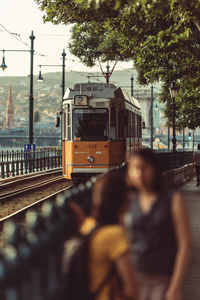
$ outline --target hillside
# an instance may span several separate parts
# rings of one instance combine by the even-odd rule
[[[61,95],[62,91],[61,86],[62,76],[61,72],[57,72],[51,73],[42,74],[44,80],[42,83],[38,83],[37,80],[38,76],[34,76],[34,111],[39,111],[40,115],[40,119],[45,122],[52,117],[55,117],[55,112],[59,109],[61,101]],[[19,121],[23,120],[26,121],[28,120],[29,108],[29,84],[30,80],[29,77],[6,77],[0,76],[0,117],[3,118],[5,117],[6,109],[6,104],[8,96],[8,91],[10,84],[12,87],[12,97],[15,109],[15,119]],[[89,74],[92,77],[88,80],[92,81],[96,81],[105,82],[105,80],[99,72],[99,78],[95,77],[96,73],[88,74],[87,72],[66,72],[65,77],[65,83],[66,87],[73,87],[74,84],[78,82],[87,82]],[[131,70],[119,71],[115,71],[109,81],[118,86],[125,86],[127,87],[131,85],[130,78],[132,74],[136,79],[136,73]],[[142,87],[137,85],[134,79],[134,89],[150,89],[150,87]]]

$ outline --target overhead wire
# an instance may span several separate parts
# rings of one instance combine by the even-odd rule
[[[19,42],[23,44],[28,47],[30,47],[30,45],[22,40],[20,36],[20,34],[14,33],[13,33],[9,30],[2,24],[0,22],[0,25],[4,30],[5,31],[8,33]],[[39,53],[40,52],[35,51],[36,54],[40,56],[44,57],[46,56],[47,58],[47,55]]]

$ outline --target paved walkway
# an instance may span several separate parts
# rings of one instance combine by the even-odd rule
[[[190,218],[192,233],[192,254],[190,263],[184,285],[184,300],[200,300],[200,186],[196,188],[196,178],[193,178],[191,181],[184,185],[181,189],[183,192],[186,203],[188,207]]]

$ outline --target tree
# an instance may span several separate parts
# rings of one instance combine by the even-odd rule
[[[79,57],[83,63],[89,66],[93,66],[97,59],[108,60],[132,60],[138,73],[138,80],[140,84],[148,84],[159,80],[163,82],[163,90],[161,94],[161,100],[167,103],[166,110],[166,115],[171,119],[171,109],[169,97],[165,97],[167,89],[173,80],[179,83],[180,88],[176,102],[180,113],[176,116],[179,126],[185,126],[194,127],[199,126],[199,112],[197,108],[200,104],[199,95],[200,89],[198,84],[200,71],[199,59],[200,47],[200,35],[199,31],[200,17],[200,0],[156,0],[131,0],[106,0],[92,0],[88,1],[84,0],[55,1],[45,0],[35,0],[46,13],[45,20],[55,23],[76,23],[72,30],[72,37],[70,45],[71,52]]]

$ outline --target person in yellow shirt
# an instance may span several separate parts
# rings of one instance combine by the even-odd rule
[[[127,189],[125,179],[116,171],[111,171],[96,182],[93,189],[92,200],[93,198],[92,214],[98,227],[92,236],[90,241],[89,254],[90,289],[92,293],[95,293],[99,288],[106,278],[110,278],[103,286],[97,296],[96,300],[108,300],[135,299],[137,288],[134,271],[134,269],[131,258],[129,241],[124,229],[120,224],[120,220],[126,209],[127,201]],[[114,270],[112,274],[111,270]]]

